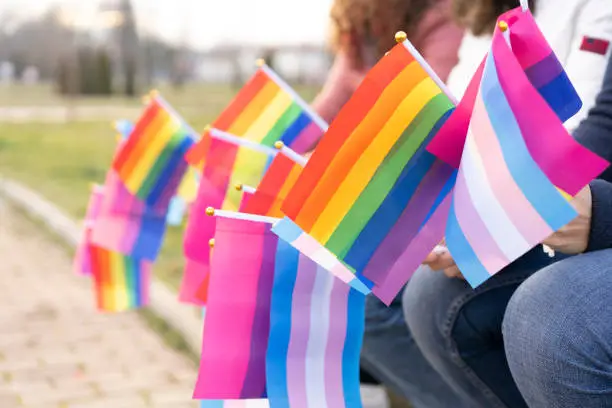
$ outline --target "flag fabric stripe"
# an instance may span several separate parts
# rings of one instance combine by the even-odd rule
[[[183,119],[177,116],[159,97],[155,97],[148,106],[128,138],[121,146],[113,161],[112,168],[118,175],[127,189],[150,206],[167,212],[171,198],[176,192],[187,166],[184,157],[185,151],[195,143],[189,127],[184,123]]]
[[[133,192],[138,193],[140,189],[146,189],[144,183],[149,173],[149,170],[153,170],[156,163],[166,146],[172,143],[172,137],[177,130],[178,126],[168,115],[161,115],[159,120],[163,123],[159,130],[150,135],[149,141],[146,145],[146,149],[139,156],[135,157],[134,166],[128,173],[122,169],[118,169],[120,177],[125,177],[125,184],[128,189]]]
[[[97,306],[100,311],[115,312],[120,312],[144,306],[149,302],[148,290],[150,267],[149,263],[92,245],[88,247],[92,261],[92,273],[94,284],[94,292]]]
[[[531,156],[555,186],[573,196],[589,181],[597,177],[607,166],[607,162],[578,143],[573,138],[563,127],[559,119],[549,108],[546,103],[531,86],[525,76],[515,75],[516,69],[499,69],[491,75],[496,75],[509,105],[515,116]],[[518,68],[518,63],[513,55],[514,49],[510,50],[507,44],[501,36],[495,36],[493,44],[494,63],[499,66]],[[570,172],[565,164],[566,157],[571,157],[573,167]],[[532,112],[540,112],[538,120],[534,122],[532,118]],[[555,150],[565,154],[551,154],[551,149],[554,145]]]
[[[300,252],[329,272],[358,291],[364,294],[368,294],[372,291],[368,285],[372,283],[366,280],[362,281],[358,279],[354,272],[352,271],[327,249],[310,236],[302,231],[293,221],[286,217],[276,223],[272,228],[273,232],[285,241],[289,243]]]
[[[326,361],[326,348],[328,343],[334,343],[330,339],[330,331],[338,328],[331,327],[330,314],[330,298],[333,287],[333,278],[330,274],[315,274],[315,279],[312,291],[313,296],[318,297],[319,302],[311,304],[310,315],[310,326],[306,352],[304,357],[305,361],[306,381],[306,394],[312,406],[323,407],[328,406],[328,394],[327,390],[334,387],[342,389],[342,385],[337,377],[332,377],[329,383],[326,373],[326,367],[328,363],[333,365],[334,361]],[[340,339],[334,339],[338,342],[343,343]]]
[[[457,177],[455,193],[457,202],[462,202],[461,206],[453,209],[457,221],[462,230],[466,241],[474,248],[479,248],[484,256],[480,260],[486,269],[492,270],[496,268],[501,268],[509,263],[509,258],[497,244],[497,242],[491,234],[489,230],[480,217],[478,211],[472,204],[464,174],[461,171]]]
[[[188,162],[203,168],[200,190],[192,207],[195,211],[190,211],[184,242],[184,250],[186,255],[208,266],[208,255],[200,247],[210,239],[214,230],[214,220],[199,215],[198,211],[203,211],[208,207],[237,210],[240,199],[238,192],[233,189],[233,184],[240,183],[254,186],[259,183],[269,164],[271,157],[245,148],[240,148],[219,140],[214,140],[208,135],[204,135],[203,139],[186,154]],[[267,74],[265,67],[258,71],[247,85],[239,93],[235,100],[243,100],[230,105],[231,114],[224,110],[218,120],[213,123],[213,127],[232,134],[269,145],[280,139],[298,153],[302,153],[308,144],[321,135],[323,130],[319,127],[312,128],[313,118],[304,111],[293,97]],[[241,109],[233,109],[238,105]],[[299,133],[297,137],[292,133]],[[311,139],[306,143],[306,138]],[[310,121],[310,125],[305,124]]]
[[[326,243],[333,232],[337,227],[339,223],[346,215],[381,165],[386,157],[403,133],[405,120],[413,121],[434,95],[440,92],[436,84],[430,79],[426,79],[416,86],[400,105],[368,147],[362,152],[359,159],[338,187],[313,225],[310,234],[322,243]],[[422,143],[435,123],[433,120],[429,128],[424,131],[411,134],[408,141],[409,147],[408,157],[417,150],[420,143]],[[438,118],[442,115],[438,112]]]
[[[144,205],[144,203],[131,194],[120,181],[116,173],[112,170],[108,172],[104,188],[104,195],[98,216],[91,232],[91,240],[92,244],[139,259],[154,261],[159,253],[166,230],[165,214],[153,210]]]
[[[262,257],[257,285],[256,302],[257,306],[253,318],[252,329],[250,337],[251,341],[248,368],[241,393],[244,398],[252,398],[256,395],[266,397],[265,359],[268,342],[268,337],[270,322],[270,308],[271,296],[273,281],[275,255],[278,239],[273,233],[266,233],[263,240]],[[265,337],[260,334],[265,332]]]
[[[304,382],[305,376],[304,363],[302,359],[290,358],[306,348],[306,337],[310,320],[301,318],[304,313],[303,306],[311,304],[311,299],[307,295],[314,282],[314,274],[304,274],[296,273],[300,265],[301,256],[298,251],[292,250],[289,243],[279,239],[275,264],[275,274],[272,292],[270,323],[270,333],[266,359],[266,376],[268,380],[267,389],[268,397],[273,397],[276,407],[300,407],[300,401],[306,400],[305,386]]]
[[[526,112],[534,108],[525,104],[548,105],[555,113],[548,112],[542,119],[550,123],[545,127],[546,131],[543,137],[554,144],[550,145],[538,136],[538,143],[547,150],[551,146],[560,145],[559,150],[572,146],[564,135],[559,133],[550,135],[557,126],[551,116],[556,116],[562,123],[578,112],[582,106],[582,102],[564,70],[559,71],[561,65],[539,28],[530,12],[524,12],[520,7],[502,14],[497,21],[506,21],[509,25],[511,48],[503,56],[496,52],[496,62],[501,56],[508,63],[515,67],[519,65],[521,70],[525,72],[528,78],[509,78],[504,87],[509,89],[508,97],[517,101],[512,107]],[[484,66],[487,57],[486,55],[468,87],[458,107],[438,134],[428,146],[428,151],[458,169],[467,130],[478,92]],[[547,152],[542,155],[534,154],[536,161],[547,169],[546,157],[554,157]],[[575,146],[569,153],[579,153],[576,157],[582,164],[585,152],[576,152]],[[556,177],[554,183],[560,188],[573,195],[564,184],[559,185]],[[520,87],[512,83],[515,79],[522,83]],[[600,163],[593,154],[590,159],[596,159],[595,163]],[[585,172],[591,173],[591,164]],[[550,171],[554,172],[554,167],[550,165]],[[551,76],[558,71],[557,77]],[[538,90],[530,87],[529,83]],[[512,93],[516,97],[509,97]],[[526,122],[520,126],[530,124]],[[569,187],[573,186],[570,180]],[[549,175],[549,170],[544,171]]]
[[[313,129],[312,125],[314,124],[314,128],[319,136],[321,135],[321,130],[307,113],[301,110],[299,114],[277,139],[282,141],[285,145],[290,146],[297,151],[306,151],[305,147],[296,146],[296,142],[299,142],[302,137],[304,137],[303,133],[307,128]],[[269,140],[268,142],[273,144],[272,140]],[[295,106],[300,107],[296,103]]]
[[[95,221],[100,213],[104,198],[104,191],[102,186],[98,185],[94,185],[92,189],[87,207],[86,214],[83,223],[83,227],[81,237],[76,250],[73,265],[74,272],[78,275],[91,275],[91,260],[88,248],[91,243],[92,230],[95,224]]]
[[[294,137],[289,137],[292,133],[287,132],[283,141],[295,151],[298,152],[307,152],[312,149],[313,149],[317,141],[322,135],[322,129],[310,118],[308,118],[309,122],[307,123],[303,117],[299,117],[290,130],[297,132],[297,129],[301,129],[298,135]]]
[[[247,400],[203,400],[200,404],[200,408],[270,408],[270,402],[266,399],[249,399]]]
[[[433,212],[431,217],[426,224],[422,227],[417,236],[410,243],[402,254],[397,260],[383,282],[374,287],[372,291],[376,296],[388,306],[403,288],[425,258],[443,238],[451,204],[452,198],[452,194],[448,193]]]
[[[488,172],[485,177],[499,181],[491,186],[495,195],[514,225],[528,241],[532,242],[542,235],[547,236],[553,233],[552,229],[535,208],[541,208],[546,215],[547,200],[538,199],[532,195],[531,201],[525,195],[518,181],[514,179],[513,174],[524,173],[524,167],[516,168],[514,172],[510,169],[513,165],[508,161],[509,157],[504,158],[504,153],[501,146],[503,135],[507,129],[514,128],[498,121],[498,129],[499,141],[488,116],[482,96],[481,97],[476,99],[473,118],[474,124],[471,128],[472,136],[465,142],[477,145],[474,147]],[[497,105],[490,105],[494,101],[488,100],[489,106],[494,106],[498,109],[503,109],[504,103],[496,99]],[[517,157],[518,149],[509,149],[507,156]],[[511,116],[501,115],[500,118],[505,122],[511,120]],[[512,138],[515,143],[520,143],[521,138]],[[497,163],[507,162],[507,166],[498,166]],[[494,92],[490,90],[488,97],[492,99]],[[540,195],[546,192],[538,189]]]
[[[434,160],[432,165],[427,167],[427,171],[421,180],[416,181],[415,186],[416,187],[407,204],[401,206],[399,216],[395,217],[395,223],[390,226],[381,230],[384,234],[364,229],[362,240],[366,242],[362,245],[356,244],[344,259],[347,264],[362,272],[363,276],[377,284],[382,282],[409,243],[416,237],[430,212],[435,205],[439,196],[453,176],[452,168],[439,160]],[[381,240],[373,244],[368,241],[370,235]],[[417,174],[423,174],[416,169],[412,170]],[[376,248],[367,252],[365,248]]]
[[[134,125],[131,134],[127,135],[127,140],[123,143],[128,146],[128,149],[122,150],[120,149],[116,156],[115,163],[122,168],[126,166],[128,161],[132,157],[129,153],[131,150],[140,153],[144,147],[145,143],[141,137],[130,138],[131,135],[140,136],[152,127],[153,122],[159,119],[160,106],[156,104],[150,104],[139,121]]]
[[[525,130],[515,124],[521,121],[507,99],[509,82],[504,85],[500,78],[505,75],[507,80],[513,75],[512,88],[521,86],[520,77],[529,89],[535,92],[518,63],[511,64],[509,58],[502,64],[496,57],[505,51],[512,54],[501,33],[496,33],[492,49],[488,55],[465,145],[453,198],[453,208],[450,214],[446,232],[447,244],[458,266],[470,283],[479,284],[527,252],[550,234],[574,218],[577,214],[565,197],[556,190],[548,178],[541,176],[532,150],[528,150],[528,140],[548,131],[560,133],[555,129],[532,127]],[[533,218],[543,217],[548,225],[539,224],[540,229],[531,228],[527,237],[519,231],[520,225],[512,220],[522,217]],[[540,121],[543,110],[554,116],[557,128],[563,129],[562,125],[549,106],[545,104],[522,116],[522,120]],[[509,190],[519,194],[505,196],[500,192],[493,192],[501,186],[507,187],[512,184],[516,185]],[[531,194],[523,194],[519,191],[531,182]],[[520,172],[524,172],[519,185],[513,175]],[[494,155],[497,159],[483,160],[482,155]],[[521,144],[516,141],[525,140],[526,148],[515,148]],[[503,206],[499,198],[504,198],[506,202]],[[538,212],[540,208],[546,211],[544,215]],[[497,139],[492,142],[486,139]],[[548,125],[540,122],[540,126]]]
[[[141,129],[139,120],[135,130],[128,138],[123,145],[119,154],[113,164],[113,167],[117,170],[118,174],[128,175],[133,172],[137,165],[140,158],[144,155],[147,150],[150,139],[157,133],[161,131],[165,125],[166,115],[159,106],[155,110],[150,109],[155,112],[155,117],[151,119],[147,127],[136,133]],[[126,155],[126,160],[122,163],[121,158]],[[149,120],[145,116],[145,120]]]
[[[518,230],[494,194],[491,180],[487,180],[485,172],[487,171],[474,147],[473,138],[468,134],[458,178],[462,178],[465,182],[470,201],[495,242],[502,244],[500,248],[509,259],[516,259],[523,253],[528,252],[529,244],[525,238]]]
[[[415,120],[403,133],[401,137],[391,150],[373,176],[335,230],[326,245],[332,252],[341,254],[349,248],[352,243],[357,239],[361,231],[365,229],[369,222],[379,211],[399,180],[412,157],[422,155],[421,144],[432,135],[431,131],[441,119],[439,104],[448,105],[448,100],[444,95],[440,94],[429,101],[427,105],[417,116]]]
[[[280,91],[277,85],[271,81],[268,81],[261,90],[244,109],[227,130],[229,133],[240,136],[243,135],[248,136],[247,132],[274,99]]]
[[[272,161],[268,170],[265,174],[248,204],[244,208],[245,212],[253,214],[282,218],[283,216],[280,208],[289,191],[293,186],[303,168],[283,154],[278,154]]]
[[[308,233],[317,221],[317,216],[329,202],[334,193],[358,161],[361,162],[361,155],[368,147],[379,132],[391,137],[399,131],[397,118],[401,117],[400,112],[408,115],[412,113],[409,104],[406,111],[396,110],[404,99],[408,91],[420,83],[425,78],[425,74],[416,61],[412,61],[382,92],[372,108],[358,125],[351,131],[350,136],[337,152],[333,160],[328,163],[328,167],[317,184],[304,201],[303,208],[294,220]],[[325,138],[335,138],[337,134],[346,131],[332,124]],[[428,93],[410,92],[410,95],[428,97]],[[425,87],[424,91],[431,88]]]
[[[334,137],[324,137],[313,154],[308,174],[302,174],[290,196],[283,206],[283,210],[290,218],[295,219],[299,213],[305,200],[309,197],[319,180],[327,170],[329,164],[355,128],[361,123],[363,117],[373,108],[382,92],[413,59],[406,49],[395,47],[396,52],[392,52],[384,57],[370,72],[359,87],[329,128],[327,134],[334,134]]]
[[[290,100],[290,104],[276,121],[276,122],[261,140],[261,143],[267,146],[273,146],[275,142],[281,139],[285,133],[296,121],[302,114],[307,118],[309,117],[302,111],[301,107],[294,102]]]
[[[194,397],[200,399],[238,399],[261,398],[266,391],[261,382],[265,375],[265,351],[267,347],[269,321],[265,322],[262,316],[270,316],[271,283],[273,279],[274,269],[263,265],[273,265],[276,239],[270,231],[268,225],[242,220],[219,218],[216,222],[215,245],[212,261],[200,367]],[[240,248],[241,256],[235,257],[236,248]]]
[[[286,355],[281,357],[286,366],[286,379],[282,377],[276,378],[272,376],[271,380],[286,384],[288,391],[288,407],[307,407],[310,399],[316,400],[317,396],[323,391],[320,387],[314,390],[308,388],[312,387],[311,379],[308,375],[309,358],[321,358],[321,356],[312,356],[312,345],[310,341],[310,330],[316,330],[318,323],[314,315],[313,300],[311,294],[315,287],[317,275],[315,263],[305,263],[303,258],[298,255],[299,259],[296,266],[298,272],[291,271],[295,276],[295,283],[291,295],[291,316],[289,322],[290,335]],[[314,384],[323,380],[322,373],[318,373],[319,377],[314,379]],[[272,400],[276,401],[276,394]],[[279,296],[278,292],[272,295]]]
[[[267,356],[268,396],[272,406],[279,408],[345,408],[361,406],[359,387],[359,356],[364,326],[365,297],[349,287],[290,246],[287,242],[280,241],[277,248],[271,317],[271,329]]]

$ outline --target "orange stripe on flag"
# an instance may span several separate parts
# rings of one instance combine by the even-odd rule
[[[302,172],[301,176],[282,207],[285,214],[293,219],[297,217],[304,203],[324,173],[328,165],[349,136],[354,128],[358,126],[362,119],[372,108],[383,91],[407,65],[411,63],[414,59],[410,53],[401,45],[397,45],[392,52],[383,58],[370,72],[329,128],[328,133],[333,132],[337,137],[324,137],[314,153],[307,171]]]
[[[297,223],[308,233],[318,217],[334,195],[343,181],[368,147],[385,126],[404,99],[419,84],[428,77],[426,73],[417,62],[413,60],[383,91],[376,102],[360,123],[351,133],[349,129],[334,128],[334,132],[326,137],[334,138],[347,133],[351,135],[337,153],[334,159],[330,162],[319,183],[306,200],[296,219]]]

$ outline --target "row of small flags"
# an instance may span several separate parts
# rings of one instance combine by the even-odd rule
[[[577,216],[569,200],[609,165],[606,161],[575,142],[562,125],[582,107],[578,95],[527,9],[516,8],[500,16],[490,48],[462,100],[458,102],[401,32],[396,37],[398,44],[375,65],[330,127],[276,74],[264,63],[216,120],[199,136],[159,94],[152,94],[141,118],[133,125],[125,121],[116,127],[123,134],[104,185],[94,187],[86,217],[83,238],[75,264],[79,273],[92,275],[98,307],[108,312],[146,305],[150,270],[158,255],[168,223],[177,225],[187,213],[184,241],[185,269],[179,300],[206,308],[200,369],[194,394],[204,407],[359,407],[359,355],[364,327],[365,296],[372,293],[388,305],[431,251],[449,251],[469,283],[475,288]],[[309,160],[302,155],[317,146]]]

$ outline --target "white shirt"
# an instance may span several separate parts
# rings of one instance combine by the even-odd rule
[[[577,127],[593,105],[601,87],[609,56],[612,51],[612,0],[538,0],[534,15],[536,22],[554,51],[583,102],[582,110],[564,124],[571,131]],[[459,62],[450,73],[447,84],[452,93],[459,99],[463,95],[472,77],[491,45],[491,35],[476,36],[466,32],[459,49]],[[586,36],[611,42],[606,55],[580,50],[582,40]]]

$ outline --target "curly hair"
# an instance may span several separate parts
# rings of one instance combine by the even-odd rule
[[[330,45],[335,52],[342,47],[350,47],[352,51],[359,55],[361,47],[367,44],[374,45],[379,58],[395,44],[394,36],[397,31],[402,30],[406,32],[409,38],[414,32],[422,16],[434,1],[430,0],[334,0],[331,10],[331,32]]]
[[[492,32],[498,17],[503,13],[511,9],[516,8],[519,4],[519,0],[453,0],[452,5],[452,10],[455,20],[462,26],[469,30],[476,36]],[[529,5],[532,13],[536,4],[536,0],[529,0]]]

